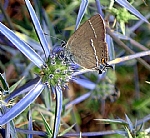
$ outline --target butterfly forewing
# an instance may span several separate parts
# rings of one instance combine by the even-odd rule
[[[105,31],[104,24],[103,20],[99,14],[96,15],[92,17],[88,20],[76,30],[74,34],[70,37],[66,45],[67,50],[69,51],[72,59],[78,64],[83,67],[88,69],[92,69],[99,66],[101,63],[101,59],[104,58],[107,62],[108,58],[107,49],[107,45],[105,42]]]

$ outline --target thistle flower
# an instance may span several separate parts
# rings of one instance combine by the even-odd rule
[[[47,64],[44,66],[42,66],[42,68],[40,72],[40,76],[42,77],[42,82],[47,82],[48,80],[48,84],[53,85],[51,86],[55,86],[57,85],[61,87],[65,87],[68,80],[70,80],[67,78],[71,78],[71,76],[74,71],[70,66],[69,61],[67,61],[63,58],[61,58],[59,54],[56,54],[59,53],[59,51],[57,51],[57,53],[54,53],[52,51],[53,55],[49,56],[49,57],[45,63]]]

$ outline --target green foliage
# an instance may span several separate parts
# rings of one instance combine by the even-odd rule
[[[43,121],[47,134],[48,138],[51,138],[52,136],[52,131],[51,127],[50,127],[48,122],[46,120],[42,114],[41,114]]]

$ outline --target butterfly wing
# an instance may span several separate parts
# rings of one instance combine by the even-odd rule
[[[67,50],[70,52],[74,61],[81,66],[86,68],[91,69],[99,66],[100,63],[102,58],[106,58],[106,62],[107,60],[108,55],[106,51],[107,51],[107,45],[105,42],[105,30],[103,20],[99,14],[93,16],[77,29],[73,35],[71,36],[66,45]]]
[[[93,41],[96,51],[96,53],[98,57],[99,64],[103,64],[102,59],[104,59],[106,63],[108,60],[108,47],[106,41],[106,32],[104,20],[103,21],[102,17],[98,14],[96,15],[92,17],[91,17],[90,21],[91,23],[91,27],[93,27],[93,29],[92,29],[94,34],[95,34],[93,39],[95,40]]]

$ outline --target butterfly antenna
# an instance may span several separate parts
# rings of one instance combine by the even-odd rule
[[[50,37],[61,41],[61,47],[63,43],[63,45],[67,43],[63,40],[58,38],[45,33],[44,34],[49,36]]]

